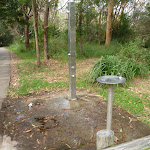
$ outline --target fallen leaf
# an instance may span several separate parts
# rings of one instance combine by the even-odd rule
[[[134,126],[130,125],[130,128],[133,129],[133,127]]]
[[[24,132],[28,133],[32,131],[32,129],[31,129]]]
[[[41,144],[41,143],[39,139],[37,139],[37,142],[40,146]]]
[[[71,149],[71,146],[67,144],[66,145],[67,147]]]
[[[33,132],[30,136],[31,139],[32,137],[34,133]]]
[[[44,136],[43,138],[43,142],[45,145],[46,140],[46,136]]]
[[[31,125],[35,128],[39,126],[35,126],[34,124]]]
[[[78,145],[79,147],[81,143],[81,139],[80,138]]]

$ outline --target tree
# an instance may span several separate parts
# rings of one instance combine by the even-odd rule
[[[114,0],[109,0],[108,9],[107,21],[106,30],[106,40],[105,44],[106,46],[110,44],[111,40],[112,32],[111,24],[112,20],[112,16],[113,10]]]
[[[80,53],[82,50],[82,31],[83,33],[82,29],[82,25],[83,13],[83,0],[81,0],[80,4],[79,5],[79,25],[78,23],[79,37],[80,49]]]
[[[29,20],[32,15],[30,15],[31,11],[31,1],[29,0],[18,0],[19,4],[20,4],[20,8],[21,8],[24,15],[24,21],[25,21],[24,25],[25,23],[24,27],[24,31],[25,41],[25,46],[27,50],[29,47]]]
[[[39,68],[41,63],[40,60],[40,53],[39,48],[38,33],[38,13],[37,9],[38,5],[37,6],[36,0],[32,0],[32,4],[33,16],[34,27],[35,37],[36,48],[37,60],[37,65]]]
[[[31,10],[30,6],[26,6],[28,5],[24,6],[24,15],[25,19],[24,17],[25,21],[25,27],[24,31],[25,39],[25,46],[27,50],[29,47],[29,20],[31,16],[30,15]]]
[[[24,23],[23,14],[22,10],[20,9],[19,4],[17,0],[6,0],[4,1],[0,1],[0,23],[1,21],[0,27],[1,25],[0,29],[5,28],[5,30],[2,30],[0,36],[1,34],[1,40],[4,42],[0,43],[5,46],[8,44],[10,44],[12,41],[13,37],[16,33],[18,34],[18,32],[16,32],[16,30],[12,30],[12,28],[14,29],[16,26],[17,24],[17,26]],[[7,40],[6,38],[7,36]]]
[[[50,1],[46,0],[46,6],[44,18],[44,59],[47,61],[49,58],[48,44],[48,24],[49,10],[49,2]]]

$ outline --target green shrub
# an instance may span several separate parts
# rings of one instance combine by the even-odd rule
[[[113,28],[112,38],[117,39],[119,42],[124,43],[128,41],[131,37],[133,33],[133,32],[130,26],[130,19],[127,14],[123,13],[120,17],[118,21],[116,19],[115,22],[112,28]]]
[[[145,43],[143,39],[142,41],[142,38],[139,38],[139,37],[134,40],[136,41],[131,41],[122,46],[122,51],[121,49],[120,54],[121,58],[122,56],[126,56],[126,57],[134,59],[138,62],[141,61],[141,62],[145,61],[145,56],[147,52],[147,50],[148,49],[144,48]]]
[[[61,60],[68,60],[68,44],[64,38],[62,37],[64,36],[61,36],[57,37],[53,37],[53,38],[49,40],[49,49],[50,57],[55,58],[57,58]]]
[[[146,52],[145,60],[150,70],[150,49],[149,47],[147,54]]]
[[[139,75],[142,76],[146,75],[148,72],[149,71],[147,66],[141,63],[141,62],[137,64],[136,60],[135,59],[131,59],[126,57],[124,57],[121,59],[116,56],[107,56],[103,57],[103,55],[95,64],[90,71],[89,76],[89,82],[94,83],[99,76],[110,75],[118,75],[116,74],[120,73],[128,80],[133,79],[134,77]]]
[[[0,25],[0,46],[7,46],[12,43],[13,40],[13,36],[9,28],[7,27],[9,26],[7,26],[1,22]]]

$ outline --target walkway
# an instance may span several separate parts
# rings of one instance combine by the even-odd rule
[[[0,108],[1,108],[4,98],[6,98],[7,94],[8,86],[9,88],[10,76],[10,55],[8,51],[9,50],[4,49],[6,48],[1,47],[0,50]]]

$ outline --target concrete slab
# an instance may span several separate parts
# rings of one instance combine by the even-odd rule
[[[10,56],[9,51],[5,48],[1,47],[0,50],[0,109],[1,107],[1,106],[3,102],[3,101],[7,94],[7,90],[9,86],[10,78]]]

